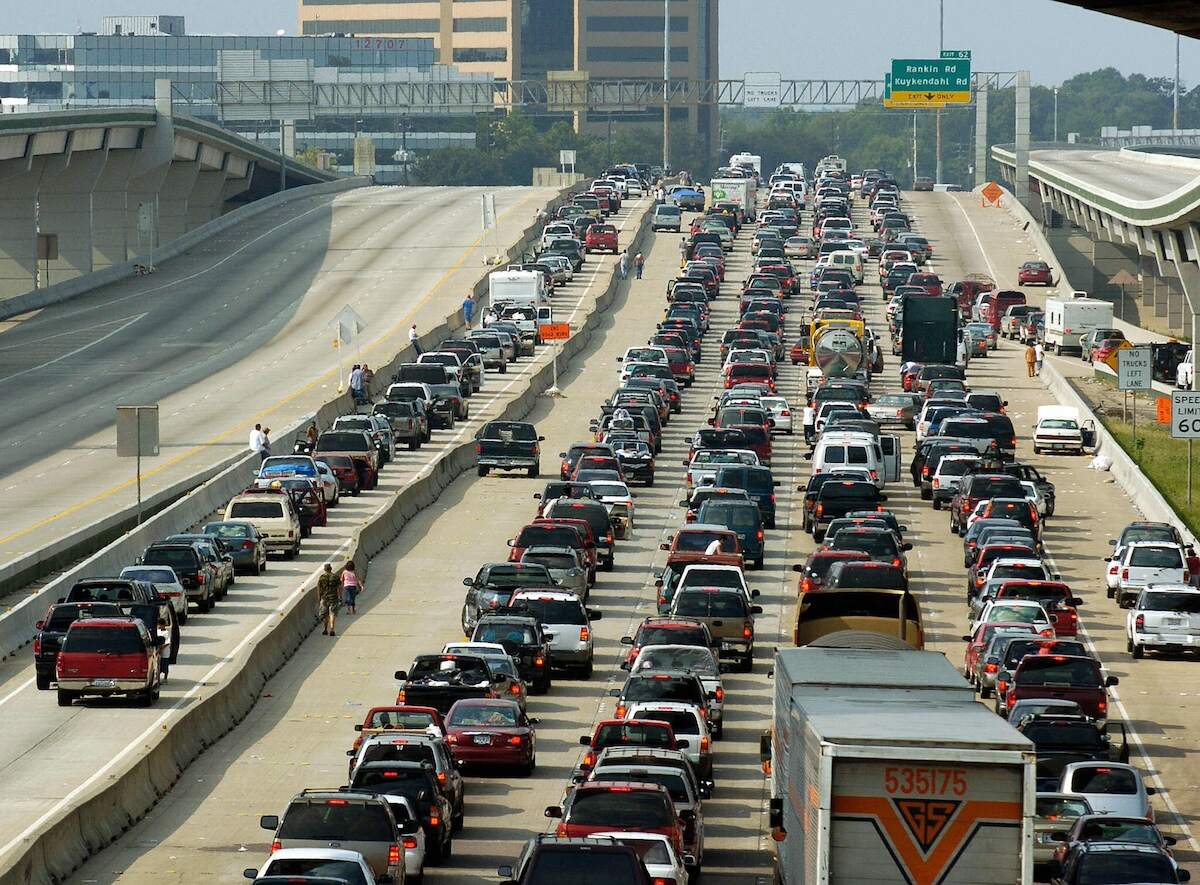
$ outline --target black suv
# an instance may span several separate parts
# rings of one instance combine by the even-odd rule
[[[187,596],[189,602],[195,602],[200,612],[209,612],[216,603],[218,591],[218,576],[213,564],[205,560],[195,546],[189,543],[157,543],[149,546],[138,560],[138,564],[171,566],[178,576]]]
[[[478,620],[471,638],[472,642],[488,642],[501,644],[516,663],[520,676],[534,693],[547,693],[551,686],[551,660],[549,639],[535,616],[523,614],[485,614]]]
[[[440,789],[432,766],[414,762],[367,762],[356,767],[349,790],[355,793],[402,796],[408,799],[419,818],[425,832],[430,859],[436,862],[444,861],[452,852],[453,815],[450,801]]]
[[[33,644],[36,684],[37,690],[48,690],[56,675],[56,661],[64,639],[71,624],[78,620],[86,618],[111,618],[124,616],[124,612],[115,603],[91,602],[87,603],[59,603],[51,605],[44,618],[36,622]]]
[[[652,881],[638,853],[634,848],[620,843],[611,837],[593,836],[582,838],[559,837],[551,834],[541,834],[528,841],[514,864],[499,866],[500,885],[560,885],[564,882],[578,881],[612,882],[621,885],[651,885]]]

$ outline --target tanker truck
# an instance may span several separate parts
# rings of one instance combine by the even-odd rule
[[[815,320],[812,325],[810,352],[810,365],[819,369],[824,378],[864,377],[867,370],[866,350],[864,345],[865,327],[860,320]]]

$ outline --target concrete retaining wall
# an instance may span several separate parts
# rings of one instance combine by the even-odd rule
[[[1195,544],[1196,540],[1184,523],[1159,491],[1116,440],[1104,427],[1089,405],[1047,359],[1043,365],[1040,378],[1051,394],[1061,403],[1078,409],[1082,416],[1088,416],[1095,422],[1097,437],[1096,454],[1111,458],[1112,465],[1109,471],[1118,485],[1125,491],[1134,507],[1148,520],[1171,523],[1189,543]]]
[[[355,177],[282,191],[245,205],[210,221],[188,232],[157,249],[154,256],[156,264],[178,256],[197,244],[246,220],[280,205],[317,195],[341,192],[369,185],[373,182],[366,177]],[[125,262],[57,284],[0,301],[0,321],[27,312],[70,300],[114,282],[134,277],[136,265],[143,260],[139,258]]]
[[[0,885],[24,885],[60,882],[89,857],[113,841],[139,819],[167,792],[189,763],[231,729],[251,710],[267,680],[285,664],[317,622],[313,595],[315,574],[280,605],[273,627],[243,649],[229,665],[235,673],[208,694],[203,686],[162,725],[146,735],[146,751],[121,763],[104,786],[82,800],[31,838],[21,855],[0,874]],[[391,542],[413,516],[434,502],[451,481],[475,466],[474,441],[465,441],[421,472],[350,539],[345,556],[366,562]],[[573,337],[563,344],[559,361],[568,362],[586,346],[600,317],[607,311],[623,283],[613,274],[591,310],[583,316]],[[539,394],[550,386],[554,372],[549,362],[531,376],[527,388],[505,408],[499,419],[518,420],[532,409]],[[649,230],[649,210],[643,216],[629,249],[640,249]],[[451,318],[461,324],[461,314]]]

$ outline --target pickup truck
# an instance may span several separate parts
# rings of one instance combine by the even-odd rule
[[[433,416],[444,417],[442,423],[447,429],[453,429],[454,421],[465,420],[468,414],[468,406],[462,391],[460,382],[455,372],[435,363],[405,363],[400,366],[393,379],[396,384],[420,383],[425,385],[432,399],[431,407]]]
[[[1012,682],[1005,694],[1005,704],[1009,710],[1020,700],[1034,698],[1048,698],[1075,701],[1086,715],[1103,724],[1108,718],[1108,687],[1118,685],[1117,677],[1103,675],[1099,662],[1089,657],[1057,655],[1029,655],[1022,660],[1013,674]]]
[[[1093,761],[1128,763],[1130,752],[1123,723],[1111,723],[1106,727],[1101,727],[1086,716],[1071,715],[1040,714],[1026,718],[1015,727],[1034,743],[1036,756],[1036,777],[1039,792],[1055,790],[1060,782],[1063,768],[1072,762]],[[1119,744],[1112,740],[1114,733],[1121,736]]]
[[[531,478],[540,474],[540,444],[546,437],[538,435],[535,426],[526,422],[506,421],[491,421],[484,425],[476,435],[477,472],[479,477],[486,477],[491,469],[512,470],[526,470]]]
[[[1126,628],[1128,649],[1134,658],[1142,658],[1146,651],[1177,652],[1200,647],[1200,591],[1183,584],[1149,585],[1142,590],[1128,612]]]
[[[371,437],[364,430],[330,430],[320,434],[313,455],[341,455],[350,457],[354,460],[359,479],[359,487],[363,489],[372,489],[377,486],[379,465],[378,449]]]
[[[409,450],[417,450],[429,438],[429,427],[422,400],[414,399],[405,401],[388,401],[374,404],[373,414],[382,416],[389,422],[396,440],[407,442]]]
[[[432,707],[444,716],[457,700],[467,698],[490,698],[496,696],[493,686],[504,678],[498,674],[493,676],[485,660],[477,656],[450,654],[418,655],[408,671],[398,669],[394,674],[395,679],[402,683],[396,698],[396,705]]]

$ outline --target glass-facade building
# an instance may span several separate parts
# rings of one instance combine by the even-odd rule
[[[238,133],[278,146],[278,120],[222,122],[217,102],[218,53],[224,50],[253,50],[264,60],[310,60],[315,69],[332,69],[345,74],[393,74],[402,79],[413,72],[428,72],[437,60],[433,41],[427,38],[323,36],[215,36],[6,35],[0,34],[0,112],[40,111],[131,104],[153,104],[155,79],[171,79],[178,113],[215,121]],[[464,132],[419,131],[424,124],[413,126],[393,118],[364,115],[360,117],[323,117],[297,122],[296,150],[312,147],[333,153],[339,168],[346,169],[352,164],[354,134],[370,135],[375,141],[378,178],[398,181],[401,171],[393,156],[402,146],[411,150],[474,145],[474,123]]]

